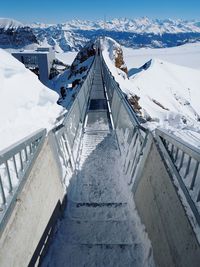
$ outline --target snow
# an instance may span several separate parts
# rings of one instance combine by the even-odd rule
[[[67,52],[65,53],[56,53],[56,58],[68,65],[71,65],[75,58],[76,58],[77,54],[77,52]]]
[[[123,18],[116,18],[109,20],[104,21],[102,20],[93,21],[85,20],[75,20],[67,21],[64,23],[58,25],[59,28],[64,28],[62,29],[66,31],[85,30],[89,31],[94,30],[104,29],[110,31],[110,30],[123,32],[146,33],[162,34],[167,33],[184,33],[193,32],[200,33],[199,21],[191,20],[184,20],[176,19],[178,20],[166,19],[152,19],[145,17],[133,19]],[[39,28],[43,29],[49,27],[55,27],[55,24],[49,24],[49,25],[41,23],[37,23],[29,25],[33,28]]]
[[[7,147],[25,137],[35,131],[41,128],[46,128],[49,130],[53,127],[56,119],[62,110],[60,106],[56,104],[58,98],[57,94],[43,85],[38,79],[36,75],[24,67],[24,65],[2,49],[0,49],[0,81],[1,79],[0,89],[0,150]]]
[[[102,41],[103,49],[103,57],[112,74],[125,94],[130,98],[136,94],[139,98],[139,104],[141,107],[141,116],[148,121],[142,125],[153,132],[157,128],[165,129],[170,133],[180,138],[197,148],[200,148],[200,107],[199,103],[200,95],[200,66],[196,59],[200,58],[199,52],[200,44],[187,45],[170,49],[146,49],[136,50],[123,48],[125,55],[125,62],[130,70],[128,76],[120,70],[115,67],[115,53],[116,49],[120,49],[120,45],[110,38],[106,38]],[[189,206],[182,193],[179,185],[177,185],[181,200],[186,209],[195,232],[197,233],[198,239],[200,230],[193,215]],[[196,181],[194,190],[189,190],[191,195],[192,199],[196,201],[199,191],[199,181]],[[193,175],[189,173],[187,179],[182,180],[189,189]],[[194,172],[195,166],[191,165],[191,172]],[[185,66],[174,64],[175,63],[180,64],[181,60]],[[151,57],[157,55],[163,59],[153,57]],[[180,170],[185,173],[185,168]]]
[[[0,28],[2,28],[6,30],[11,29],[16,29],[20,27],[24,27],[24,25],[22,23],[12,19],[6,18],[0,18]]]
[[[68,266],[133,266],[154,267],[151,244],[144,227],[141,222],[134,203],[131,191],[124,178],[123,165],[117,143],[115,134],[110,128],[109,117],[109,113],[106,112],[107,120],[101,120],[101,116],[92,116],[92,112],[102,114],[102,110],[90,110],[87,115],[93,118],[86,120],[84,131],[79,152],[79,156],[76,165],[76,171],[72,177],[68,188],[67,203],[62,219],[58,223],[49,250],[42,264],[43,267],[48,266],[64,266],[67,261]],[[100,68],[96,67],[94,81],[91,90],[95,90],[96,86],[100,90],[104,90],[103,83],[99,82],[100,72]]]
[[[127,65],[129,70],[132,68],[137,68],[141,67],[144,63],[152,59],[157,58],[158,58],[165,61],[176,64],[197,69],[200,69],[200,43],[196,43],[186,44],[181,46],[169,48],[159,48],[155,49],[149,48],[134,49],[130,48],[122,47],[124,55],[124,59]]]
[[[152,118],[145,126],[153,130],[157,127],[166,128],[173,132],[178,129],[191,130],[196,132],[198,136],[200,132],[199,117],[200,119],[200,108],[199,104],[200,94],[199,88],[200,80],[200,70],[178,65],[156,58],[150,59],[152,54],[143,56],[141,51],[130,49],[125,49],[126,56],[124,58],[129,70],[129,78],[120,70],[114,66],[114,55],[116,47],[120,48],[119,44],[109,38],[106,38],[103,43],[104,47],[103,54],[105,60],[116,80],[120,85],[121,89],[130,97],[135,94],[140,97],[139,104],[141,107],[142,116],[147,119]],[[200,48],[199,45],[190,46],[185,46],[192,54],[193,48]],[[150,60],[147,65],[146,69],[137,67],[140,61],[140,67],[145,64],[147,59]],[[135,50],[138,54],[139,60],[134,56]],[[174,53],[174,61],[176,61],[176,56]],[[184,47],[179,47],[183,51]],[[151,52],[153,50],[146,50]],[[192,60],[190,62],[188,59],[189,65]],[[187,61],[186,57],[185,64]]]
[[[53,90],[59,94],[60,98],[60,104],[67,109],[69,109],[77,93],[80,88],[80,85],[78,85],[74,88],[72,88],[72,82],[77,79],[84,81],[86,75],[92,63],[94,58],[92,57],[77,65],[80,67],[86,67],[87,69],[85,72],[74,75],[71,76],[71,72],[70,69],[68,69],[61,74],[57,76],[48,83],[48,86]],[[62,99],[60,90],[62,86],[63,87],[66,89],[66,97],[63,99]]]
[[[72,177],[68,191],[68,199],[66,208],[62,219],[58,224],[54,235],[52,244],[41,266],[62,266],[67,262],[69,266],[132,266],[134,261],[134,266],[142,266],[147,267],[154,266],[151,246],[144,228],[137,213],[131,194],[126,185],[126,181],[123,179],[122,168],[119,157],[119,152],[116,148],[116,144],[113,135],[107,135],[95,148],[95,143],[88,143],[93,147],[93,151],[88,156],[81,168],[77,170],[77,176]],[[86,154],[87,144],[83,138],[83,148],[82,153]]]

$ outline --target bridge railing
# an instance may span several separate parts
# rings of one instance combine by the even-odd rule
[[[0,152],[0,227],[1,229],[3,219],[7,211],[12,205],[16,200],[17,196],[31,169],[44,141],[46,134],[46,129],[41,129],[11,146],[7,148]]]
[[[113,122],[115,128],[120,150],[123,157],[124,165],[124,171],[128,179],[128,183],[131,184],[133,183],[137,167],[142,155],[144,146],[145,146],[147,139],[148,131],[141,126],[135,113],[128,102],[124,94],[115,80],[105,62],[101,54],[102,69],[102,73],[111,110]]]
[[[199,226],[200,226],[200,167],[199,169],[200,161],[200,150],[193,146],[185,142],[181,139],[171,134],[164,130],[156,129],[156,136],[159,143],[159,146],[164,155],[167,162],[169,166],[171,171],[175,177],[174,177],[178,182],[181,189],[194,215]]]
[[[93,79],[95,63],[95,58],[90,69],[87,76],[78,93],[70,109],[66,114],[62,124],[52,130],[53,135],[54,147],[56,153],[59,159],[58,162],[62,171],[61,177],[62,175],[63,183],[67,176],[72,174],[76,168],[76,159],[77,159],[80,142],[82,131],[83,124],[85,117],[88,105],[89,97]]]

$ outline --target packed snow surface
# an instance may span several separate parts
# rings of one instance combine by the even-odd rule
[[[27,69],[22,64],[9,54],[1,49],[0,50],[0,81],[1,79],[0,88],[0,150],[7,147],[25,137],[38,129],[43,128],[51,129],[53,126],[56,118],[62,110],[62,108],[56,104],[58,97],[56,93],[46,87],[39,81],[37,76]]]

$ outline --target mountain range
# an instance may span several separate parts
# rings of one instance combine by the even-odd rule
[[[150,47],[154,48],[161,47],[170,47],[192,42],[200,41],[200,21],[194,20],[178,20],[166,19],[162,20],[158,19],[151,19],[144,17],[145,18],[133,19],[129,19],[125,18],[102,21],[72,20],[64,23],[54,24],[34,23],[25,25],[12,19],[0,19],[0,47],[7,48],[22,48],[27,45],[32,44],[41,45],[45,46],[50,45],[54,47],[57,52],[76,51],[80,49],[87,42],[92,39],[103,35],[108,36],[116,40],[124,46],[137,48],[142,47]]]

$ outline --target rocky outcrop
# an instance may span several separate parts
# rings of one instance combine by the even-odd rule
[[[89,42],[84,48],[80,50],[71,66],[69,78],[72,79],[73,79],[72,84],[73,88],[80,84],[84,78],[86,73],[90,67],[91,62],[88,61],[89,59],[95,55],[95,51],[93,42]],[[76,78],[77,77],[79,78]]]
[[[126,73],[127,74],[128,74],[128,70],[126,65],[125,64],[123,57],[123,53],[122,49],[118,47],[117,49],[116,47],[115,58],[115,66]]]
[[[128,100],[134,110],[137,114],[142,115],[141,110],[142,108],[139,103],[140,97],[136,95],[132,96],[128,99]]]

